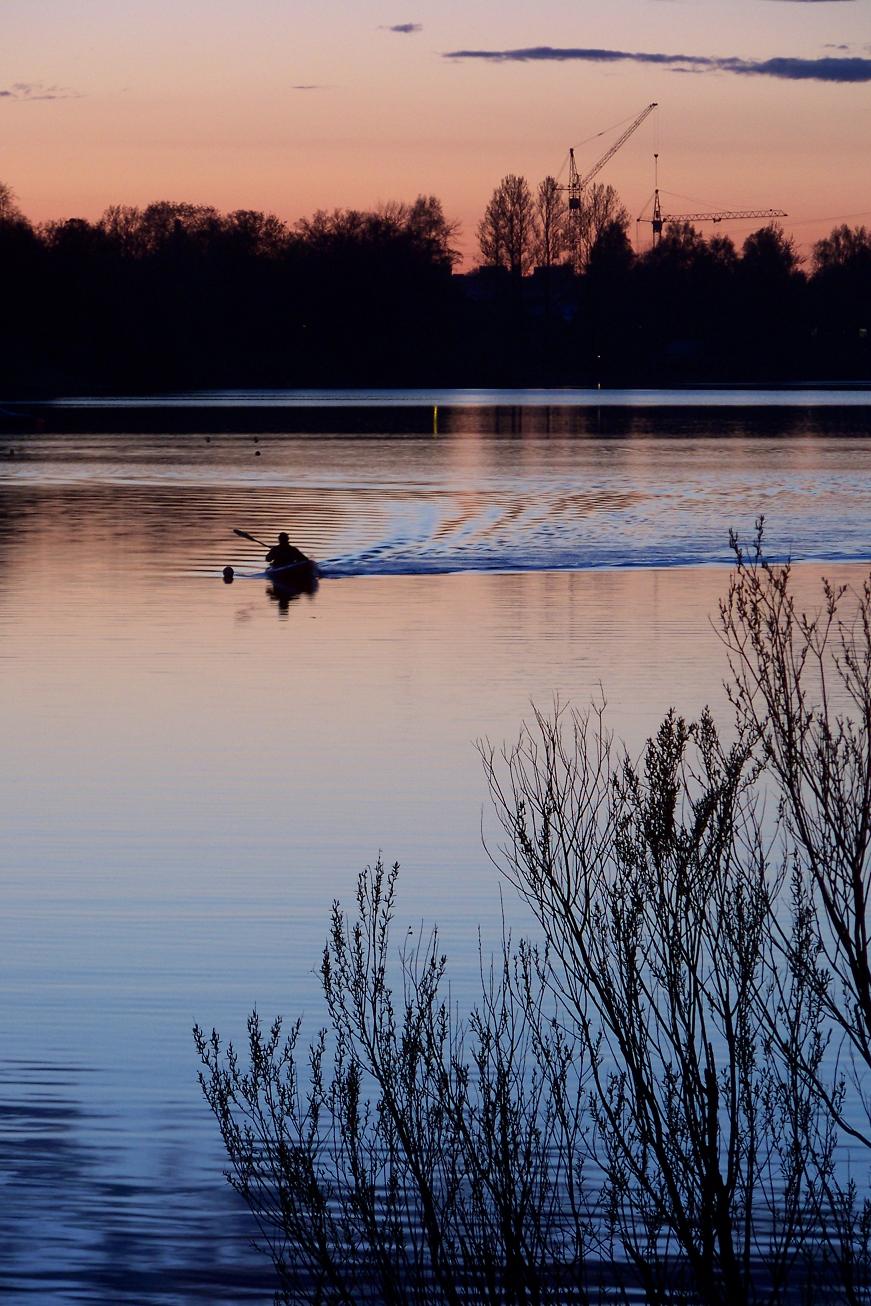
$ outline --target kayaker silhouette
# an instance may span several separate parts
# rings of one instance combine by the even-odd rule
[[[278,544],[270,548],[266,556],[266,562],[271,567],[282,567],[310,561],[298,548],[290,544],[288,534],[283,532],[278,535]]]

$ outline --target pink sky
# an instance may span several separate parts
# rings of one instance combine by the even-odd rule
[[[830,81],[623,60],[504,62],[444,59],[453,50],[502,51],[544,46],[762,61],[858,58],[859,75],[871,74],[871,36],[867,0],[608,0],[540,0],[535,6],[512,0],[420,0],[406,4],[359,0],[3,0],[0,94],[0,177],[14,188],[24,211],[35,219],[98,215],[111,202],[142,204],[160,198],[268,209],[291,221],[319,207],[362,206],[424,192],[437,194],[463,227],[462,246],[474,256],[474,228],[491,190],[506,171],[521,172],[533,182],[560,168],[569,146],[637,113],[651,99],[662,106],[600,176],[616,185],[634,218],[653,188],[652,151],[660,151],[660,180],[668,209],[779,206],[790,213],[784,224],[805,247],[838,220],[871,221],[868,157],[871,81]],[[612,137],[582,145],[578,161],[590,165]],[[419,23],[421,30],[404,35],[388,28]],[[753,223],[732,229],[740,238]]]

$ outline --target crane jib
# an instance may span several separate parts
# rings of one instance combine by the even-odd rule
[[[579,173],[575,162],[574,149],[570,149],[570,164],[569,183],[560,188],[569,195],[568,206],[570,211],[578,211],[581,207],[581,197],[582,191],[629,139],[637,129],[658,106],[656,101],[647,105],[618,138],[583,177]]]

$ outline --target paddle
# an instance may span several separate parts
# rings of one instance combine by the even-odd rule
[[[233,527],[233,533],[240,537],[256,543],[260,545],[264,548],[269,549],[271,546],[258,539],[252,535],[242,530]]]

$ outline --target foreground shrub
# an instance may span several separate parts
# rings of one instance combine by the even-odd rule
[[[525,954],[512,959],[506,948],[502,970],[486,974],[481,1006],[462,1024],[442,994],[445,967],[436,932],[400,953],[400,996],[395,998],[388,979],[397,867],[387,872],[381,862],[358,878],[356,919],[349,921],[336,903],[321,972],[330,1021],[308,1052],[306,1086],[300,1083],[300,1026],[283,1035],[280,1019],[266,1032],[255,1013],[248,1022],[248,1062],[244,1069],[232,1045],[224,1058],[218,1035],[195,1030],[203,1090],[219,1122],[232,1167],[229,1177],[256,1217],[263,1243],[279,1273],[282,1300],[307,1302],[544,1301],[556,1298],[556,1284],[581,1286],[583,1262],[579,1223],[565,1220],[565,1193],[578,1200],[575,1164],[580,1117],[576,1105],[567,1117],[565,1102],[579,1103],[583,1072],[559,1028],[543,1018],[544,991]]]
[[[512,749],[480,750],[503,837],[492,857],[536,916],[540,942],[504,943],[498,963],[482,964],[479,1004],[463,1019],[445,995],[446,965],[435,933],[391,947],[397,872],[379,865],[361,875],[352,919],[335,903],[321,970],[328,1020],[312,1047],[303,1051],[300,1026],[264,1028],[251,1016],[246,1058],[196,1029],[203,1092],[220,1125],[230,1162],[229,1179],[252,1209],[286,1302],[589,1302],[615,1298],[726,1304],[810,1300],[869,1301],[869,1206],[866,1168],[845,1182],[835,1156],[840,1130],[866,1141],[838,1057],[849,1049],[861,1114],[869,1027],[865,1023],[869,870],[871,597],[826,589],[824,613],[806,618],[794,609],[789,570],[764,564],[760,539],[750,561],[742,553],[721,617],[733,660],[734,742],[724,746],[708,712],[693,724],[670,712],[637,763],[614,744],[599,713],[536,713]],[[806,670],[813,658],[820,703],[814,707]],[[832,698],[831,675],[842,687],[840,715]],[[773,785],[780,812],[764,809]]]
[[[546,984],[557,998],[566,1035],[590,1063],[590,1156],[601,1172],[600,1206],[618,1258],[632,1265],[648,1301],[673,1300],[679,1292],[706,1303],[779,1301],[799,1276],[802,1249],[812,1228],[818,1178],[805,1164],[811,1146],[827,1172],[832,1156],[814,1087],[774,1056],[759,1006],[774,995],[768,937],[780,875],[771,871],[756,813],[755,773],[744,738],[724,752],[709,714],[692,726],[670,713],[646,748],[642,767],[615,756],[599,720],[568,712],[550,719],[539,714],[502,758],[484,753],[490,787],[507,839],[498,855],[503,870],[533,910],[549,943]],[[817,1062],[816,1004],[795,982],[790,996],[800,1014],[786,1038],[807,1062]]]

